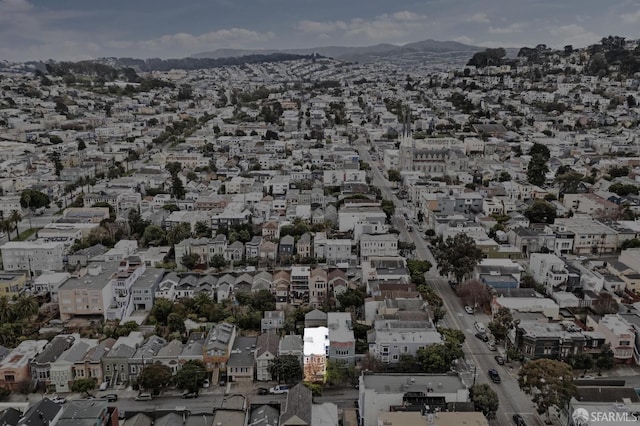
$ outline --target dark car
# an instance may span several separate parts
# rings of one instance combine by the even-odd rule
[[[475,334],[475,338],[476,337],[484,342],[488,342],[489,340],[488,336],[484,333],[481,333],[479,332]]]
[[[183,399],[193,399],[198,397],[198,394],[195,392],[187,392],[189,393],[184,393],[182,396]]]
[[[104,399],[109,402],[116,402],[118,399],[118,395],[114,394],[107,394],[102,396],[102,399]]]
[[[497,383],[495,384],[501,383],[501,378],[497,370],[493,369],[489,369],[488,372],[489,378],[490,378],[492,382]]]
[[[505,361],[503,357],[499,355],[497,355],[494,357],[496,361],[499,365],[504,365],[505,363]]]
[[[269,393],[269,389],[261,387],[257,390],[258,395],[268,395]]]
[[[523,417],[519,414],[514,414],[513,416],[513,420],[516,425],[519,426],[526,426],[526,424]]]

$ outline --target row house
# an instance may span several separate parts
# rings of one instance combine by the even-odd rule
[[[275,379],[272,376],[270,368],[275,359],[279,354],[280,339],[279,335],[272,333],[262,333],[257,339],[255,346],[255,361],[256,381],[271,381]]]
[[[89,351],[98,346],[98,340],[92,339],[80,339],[79,336],[67,350],[66,350],[56,359],[50,365],[50,389],[55,392],[66,393],[70,392],[71,386],[76,379],[95,378],[97,383],[102,373],[93,372],[90,368],[89,372],[94,373],[97,377],[93,375],[85,376],[86,371],[83,362]],[[101,370],[99,363],[97,368]],[[79,368],[75,368],[77,364]]]
[[[381,234],[377,235],[363,234],[360,239],[360,257],[362,261],[368,261],[371,256],[398,256],[398,236],[395,234]]]
[[[523,320],[516,327],[515,331],[508,336],[510,343],[522,353],[528,360],[543,358],[566,360],[570,357],[584,352],[589,353],[598,353],[606,342],[605,336],[599,332],[586,332],[572,322],[550,323],[528,320]]]
[[[51,383],[51,368],[53,363],[67,350],[73,346],[75,341],[79,339],[79,335],[58,335],[34,358],[31,361],[29,366],[32,380],[36,387],[41,387],[47,390],[54,390],[56,385]]]
[[[109,387],[128,383],[129,379],[129,359],[133,357],[138,349],[144,342],[144,338],[141,332],[132,332],[127,336],[122,336],[117,339],[108,353],[103,356],[102,361],[103,377],[105,382],[107,382]]]
[[[553,226],[556,230],[561,232],[568,231],[572,232],[574,236],[573,247],[573,254],[579,255],[602,254],[617,252],[618,244],[618,235],[616,231],[602,223],[590,217],[584,218],[573,217],[566,219],[556,219]]]
[[[355,338],[353,330],[352,317],[350,312],[329,312],[327,315],[327,323],[329,344],[328,353],[328,359],[336,362],[341,365],[355,365]]]
[[[391,320],[387,319],[383,320],[377,319],[374,324],[374,330],[368,337],[370,353],[385,364],[395,365],[399,362],[401,355],[406,354],[414,356],[417,354],[418,350],[434,344],[442,344],[442,337],[430,320],[417,321]]]
[[[32,384],[32,376],[30,370],[31,363],[44,349],[49,342],[46,340],[26,340],[21,342],[18,346],[9,352],[0,362],[0,386],[11,391],[16,391],[28,383]]]

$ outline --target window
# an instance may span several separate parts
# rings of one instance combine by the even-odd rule
[[[630,346],[630,341],[622,340],[619,342],[620,347],[621,346]]]

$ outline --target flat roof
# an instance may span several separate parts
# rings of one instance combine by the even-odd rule
[[[396,394],[400,393],[404,394],[408,392],[425,392],[427,388],[431,388],[435,394],[456,393],[460,390],[465,389],[465,385],[457,375],[428,374],[414,373],[410,374],[390,373],[373,373],[369,374],[365,373],[363,376],[365,389],[373,389],[378,393],[391,393]]]
[[[326,351],[329,344],[328,335],[330,330],[326,327],[313,327],[304,329],[303,346],[303,352],[305,356],[322,354],[326,356]]]

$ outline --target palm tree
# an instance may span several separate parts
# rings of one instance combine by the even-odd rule
[[[14,305],[14,313],[17,318],[29,320],[38,313],[39,309],[39,305],[34,297],[30,296],[21,295],[17,299]]]
[[[20,212],[16,210],[13,210],[10,215],[8,220],[14,223],[15,223],[16,231],[17,233],[16,238],[20,237],[19,236],[19,231],[18,226],[20,222],[21,222],[23,218]]]
[[[6,233],[9,241],[11,241],[11,238],[10,233],[13,227],[12,222],[9,218],[4,220],[0,220],[0,230],[1,230]]]
[[[8,296],[0,296],[0,323],[4,324],[6,323],[10,323],[13,319],[10,300],[9,300]]]

